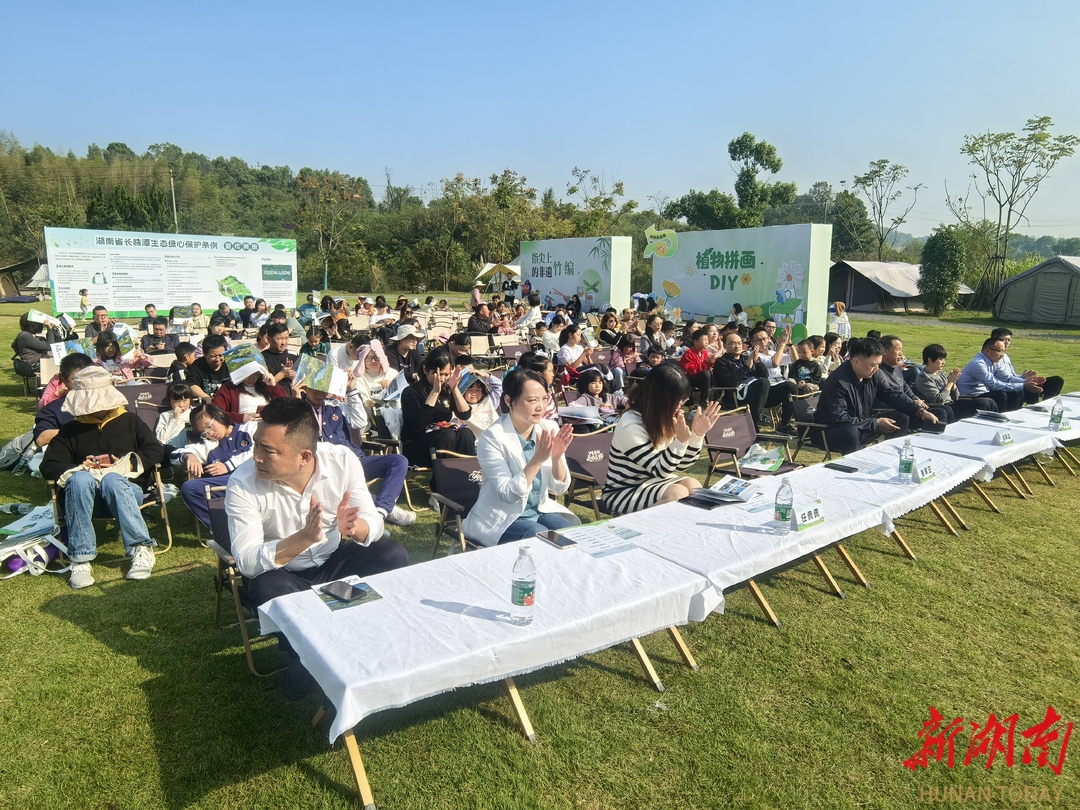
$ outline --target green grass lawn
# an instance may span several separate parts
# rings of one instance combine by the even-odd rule
[[[1080,583],[1075,515],[1080,483],[1054,464],[1052,489],[1029,467],[1024,471],[1037,496],[1024,503],[996,481],[987,487],[1004,513],[992,514],[969,488],[951,498],[972,527],[956,539],[925,508],[898,522],[919,560],[913,563],[876,531],[855,536],[845,544],[873,586],[860,588],[833,551],[824,556],[848,598],[833,597],[811,563],[758,579],[784,627],[769,626],[746,590],[729,593],[727,613],[683,630],[702,670],[685,669],[665,634],[643,640],[668,690],[661,695],[649,687],[628,647],[619,647],[516,679],[541,742],[525,743],[500,684],[463,689],[365,719],[357,734],[377,802],[381,808],[906,808],[920,805],[920,790],[992,787],[992,806],[1080,806],[1080,775],[1074,738],[1060,776],[1020,761],[1025,742],[1018,733],[1041,720],[1051,703],[1068,722],[1080,721]],[[177,543],[145,582],[125,582],[115,528],[102,529],[96,586],[76,594],[60,576],[21,577],[0,583],[5,607],[0,646],[0,808],[353,808],[358,803],[344,750],[308,724],[320,698],[286,702],[274,678],[260,681],[247,673],[237,630],[213,628],[213,555],[196,544],[191,516],[177,499],[169,507]],[[910,772],[902,763],[920,749],[919,731],[933,704],[944,716],[977,723],[1018,713],[1014,766],[963,765],[968,730],[957,737],[957,764]],[[1067,391],[1080,388],[1076,354],[1047,339],[1021,338],[1014,345],[1015,364],[1065,374]],[[977,350],[982,335],[930,320],[924,325],[898,327],[912,357],[928,342],[943,342],[959,366]],[[8,366],[0,371],[0,439],[28,429],[34,408]],[[434,516],[425,509],[414,527],[392,530],[418,563],[430,556]],[[0,473],[5,500],[46,502],[43,482]],[[1001,800],[999,788],[1047,788],[1050,802]],[[21,307],[0,305],[0,342],[10,343]],[[280,662],[274,644],[259,642],[256,661],[266,669]],[[893,331],[893,325],[859,321],[857,328]]]

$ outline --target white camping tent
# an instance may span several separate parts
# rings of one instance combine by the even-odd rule
[[[830,271],[829,301],[843,301],[849,310],[874,312],[924,309],[918,286],[921,265],[898,262],[874,262],[842,261],[834,263]],[[960,284],[960,295],[969,295],[973,293],[972,288]]]
[[[47,264],[41,264],[31,279],[22,285],[23,289],[50,289],[50,284]]]
[[[519,256],[506,264],[498,263],[486,263],[474,280],[474,285],[478,283],[487,283],[490,291],[498,291],[503,289],[503,283],[506,279],[515,281],[520,278],[521,273]]]

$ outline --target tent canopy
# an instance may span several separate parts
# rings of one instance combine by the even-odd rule
[[[1075,326],[1080,325],[1080,257],[1059,256],[1047,260],[1006,280],[999,288],[993,300],[993,311],[995,318],[1020,322]]]
[[[886,311],[893,308],[912,309],[922,309],[922,304],[918,287],[921,265],[898,262],[880,262],[842,261],[831,266],[829,299],[845,301],[851,310],[876,311]],[[960,295],[969,295],[974,292],[970,287],[960,284]]]
[[[35,273],[23,286],[24,289],[49,289],[50,285],[48,273],[48,264],[41,264]]]
[[[507,264],[495,263],[487,263],[474,279],[474,283],[485,281],[495,275],[499,274],[506,278],[515,278],[520,276],[520,265],[516,265],[512,262]]]

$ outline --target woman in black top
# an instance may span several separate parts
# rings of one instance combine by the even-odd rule
[[[20,369],[16,363],[16,372],[21,376],[30,377],[38,374],[40,369],[40,360],[42,356],[51,356],[51,350],[49,344],[41,336],[43,325],[29,320],[27,313],[23,313],[19,320],[21,330],[16,337],[12,344],[12,348],[21,364],[26,364]]]
[[[616,346],[619,340],[620,335],[618,318],[614,312],[609,312],[602,317],[598,337],[599,342],[605,345],[612,346]]]
[[[430,448],[447,450],[466,455],[475,455],[475,436],[464,423],[471,415],[471,409],[458,387],[464,367],[455,368],[449,352],[442,348],[431,351],[424,360],[422,376],[401,393],[402,425],[401,436],[403,453],[412,466],[430,466]],[[461,424],[451,425],[452,417],[457,417]]]

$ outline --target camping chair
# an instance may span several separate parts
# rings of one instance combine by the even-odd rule
[[[128,411],[136,414],[138,403],[151,404],[155,407],[165,402],[168,386],[163,382],[150,382],[143,381],[116,386],[116,390],[122,393],[128,401]]]
[[[454,552],[454,540],[464,552],[470,544],[464,534],[462,520],[474,506],[479,496],[482,479],[482,472],[476,456],[466,456],[443,450],[431,449],[433,488],[437,490],[430,496],[440,507],[432,555],[432,560],[438,554],[439,545],[451,518],[456,523],[456,535],[451,534],[450,554]]]
[[[372,422],[373,431],[358,445],[367,452],[374,452],[378,454],[393,453],[401,453],[401,442],[392,436],[385,420],[379,409],[375,409]],[[403,490],[410,510],[417,511],[412,501],[407,478],[403,485]],[[409,472],[431,472],[428,468],[410,466]]]
[[[792,463],[788,442],[784,437],[766,436],[758,433],[754,426],[752,417],[747,406],[743,406],[730,412],[722,414],[706,435],[704,444],[710,459],[710,465],[704,482],[707,488],[714,473],[726,458],[730,459],[734,475],[741,478],[753,478],[774,475],[783,475],[802,466]],[[765,471],[740,467],[739,461],[754,443],[764,441],[775,443],[780,442],[784,444],[786,459],[776,471]],[[789,439],[794,442],[794,436]]]
[[[826,461],[832,457],[825,435],[825,425],[816,421],[815,415],[821,393],[807,394],[792,396],[793,414],[792,424],[799,430],[796,447],[791,456],[793,462],[813,431],[820,431]]]
[[[267,672],[260,672],[255,666],[247,622],[256,620],[256,612],[252,610],[252,617],[245,616],[245,597],[241,592],[243,578],[236,566],[235,558],[231,555],[231,539],[226,512],[224,508],[224,499],[212,497],[212,490],[224,490],[225,487],[206,487],[206,495],[210,512],[212,537],[207,540],[207,546],[217,555],[218,565],[215,580],[216,591],[215,600],[215,627],[220,629],[239,626],[247,664],[250,672],[257,677],[267,677],[282,671],[284,667]],[[221,620],[222,596],[227,583],[232,595],[237,618],[235,623],[222,625]]]
[[[709,401],[715,400],[721,403],[721,407],[733,410],[739,408],[738,399],[738,386],[710,386],[708,396]]]
[[[503,345],[501,349],[503,356],[508,365],[512,362],[516,365],[521,355],[529,350],[528,344],[522,344],[516,343],[512,345]]]
[[[612,351],[609,349],[597,349],[593,351],[593,366],[605,365],[604,366],[610,365]]]
[[[155,464],[152,469],[152,478],[144,493],[144,499],[139,508],[143,511],[156,506],[160,508],[162,522],[165,529],[167,540],[164,548],[156,547],[155,554],[162,554],[167,552],[172,548],[173,539],[167,507],[167,502],[164,485],[160,474],[161,464]],[[60,487],[52,480],[46,480],[47,486],[56,526],[65,526],[64,515],[63,499],[59,497]],[[116,520],[108,512],[96,504],[92,520],[103,521]]]
[[[606,481],[614,426],[610,426],[591,433],[575,435],[574,439],[566,450],[565,457],[570,473],[570,487],[565,496],[567,506],[575,503],[574,496],[579,487],[586,488],[596,520],[600,520],[602,511],[597,489],[602,489]],[[589,506],[589,503],[577,503],[582,506]]]

